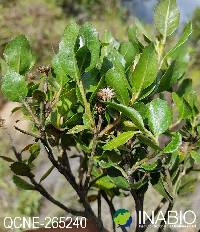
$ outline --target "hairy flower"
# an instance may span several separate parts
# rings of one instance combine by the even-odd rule
[[[106,88],[104,88],[97,92],[97,95],[101,100],[106,101],[110,100],[114,97],[115,93],[114,93],[113,89],[112,89],[108,87]]]

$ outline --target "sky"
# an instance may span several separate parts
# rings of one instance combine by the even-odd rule
[[[153,17],[153,10],[156,3],[156,0],[150,0],[146,1],[136,0],[137,2],[135,5],[132,0],[124,0],[125,4],[128,8],[131,11],[138,17],[142,20],[146,22],[151,22]],[[195,8],[199,6],[200,8],[200,0],[177,0],[177,3],[181,13],[181,20],[180,18],[181,23],[183,23],[187,21],[192,15]]]

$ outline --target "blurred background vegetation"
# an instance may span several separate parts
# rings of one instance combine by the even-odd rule
[[[81,24],[86,21],[90,21],[95,25],[101,36],[105,30],[109,30],[118,39],[126,40],[128,26],[134,22],[134,16],[139,16],[147,30],[152,30],[151,26],[153,7],[157,0],[108,0],[104,1],[100,0],[7,0],[0,0],[0,53],[2,53],[6,43],[12,38],[18,34],[25,34],[29,39],[37,58],[37,65],[46,65],[50,63],[50,58],[57,48],[58,42],[62,34],[65,27],[70,20],[74,19]],[[51,205],[43,200],[39,194],[25,191],[18,191],[12,181],[8,166],[9,165],[0,159],[0,217],[9,216],[32,216],[36,215],[45,216],[49,215],[54,216],[61,213]],[[179,5],[184,16],[181,20],[182,25],[189,17],[193,22],[194,31],[189,45],[191,59],[188,59],[189,67],[188,75],[193,79],[195,89],[200,94],[200,7],[200,0],[193,1],[185,0],[180,0]],[[6,129],[0,129],[0,155],[9,153],[12,157],[10,138],[9,132],[12,136],[13,141],[21,150],[27,143],[27,139],[19,134],[14,134],[12,130],[12,126],[18,115],[14,114],[11,117],[11,111],[14,107],[13,103],[7,103],[0,94],[0,117],[6,119]],[[76,199],[73,198],[73,193],[70,188],[66,191],[62,187],[64,180],[58,175],[60,179],[56,185],[54,180],[57,178],[57,173],[52,172],[50,181],[45,184],[56,196],[69,204],[69,198],[71,204],[76,204]],[[190,190],[194,192],[189,199],[187,195],[180,199],[179,204],[183,203],[185,208],[195,207],[200,204],[200,186],[195,186]],[[38,164],[38,172],[45,169],[49,169],[43,156]],[[152,192],[146,199],[147,207],[157,202],[156,194],[152,200]],[[123,201],[120,201],[119,206],[125,207]],[[192,5],[188,14],[188,2]],[[148,202],[151,197],[151,203]]]

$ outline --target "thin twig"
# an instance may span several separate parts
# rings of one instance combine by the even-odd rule
[[[14,126],[15,129],[20,132],[26,135],[31,136],[37,139],[41,139],[41,137],[40,136],[35,134],[31,132],[26,131],[16,126]]]
[[[169,217],[168,212],[172,210],[174,204],[171,202],[170,201],[164,217],[166,219],[162,221],[158,230],[158,232],[162,232],[165,225],[165,223],[168,219],[168,215]]]
[[[31,183],[34,185],[36,190],[43,196],[51,202],[68,213],[69,213],[76,216],[86,216],[86,215],[85,211],[78,211],[74,209],[69,208],[64,205],[55,199],[45,190],[41,184],[37,183],[33,177],[31,178],[30,179]]]

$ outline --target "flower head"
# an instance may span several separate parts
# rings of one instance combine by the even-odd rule
[[[108,87],[106,88],[104,88],[97,92],[97,95],[101,100],[106,101],[110,100],[114,97],[115,93],[114,93],[113,89],[112,89]]]

